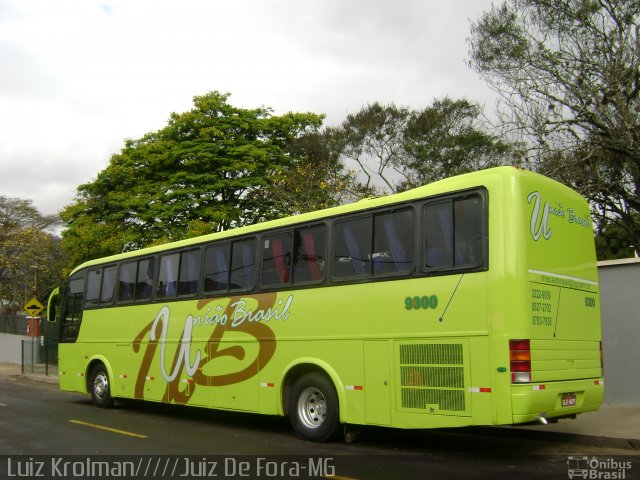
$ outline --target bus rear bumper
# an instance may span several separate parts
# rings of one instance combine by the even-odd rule
[[[581,413],[598,410],[603,401],[604,395],[604,381],[600,378],[590,379],[525,384],[519,385],[512,385],[512,416],[514,424],[534,422],[541,418],[550,419],[560,417],[571,416]]]

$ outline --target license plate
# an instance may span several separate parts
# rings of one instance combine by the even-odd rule
[[[563,394],[562,399],[562,407],[567,407],[576,406],[577,404],[577,399],[576,394]]]

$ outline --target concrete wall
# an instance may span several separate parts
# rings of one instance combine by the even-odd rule
[[[598,262],[603,339],[605,391],[605,404],[633,404],[640,405],[640,258],[622,260]]]
[[[28,336],[0,333],[0,362],[8,363],[21,364],[22,354],[22,340],[26,340],[30,343],[32,342],[32,338]]]

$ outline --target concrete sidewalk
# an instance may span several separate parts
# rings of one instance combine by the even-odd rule
[[[0,376],[22,378],[47,383],[54,384],[58,384],[58,373],[57,366],[53,365],[48,365],[48,375],[45,374],[45,365],[35,365],[32,372],[30,366],[25,367],[26,371],[22,373],[20,364],[4,363],[0,363]]]
[[[571,442],[589,445],[636,450],[640,450],[640,404],[624,406],[616,405],[603,405],[599,411],[581,414],[574,420],[563,420],[545,425],[508,426],[492,427],[470,427],[477,433],[498,436],[519,436],[542,441],[547,440]],[[54,384],[58,383],[56,366],[49,366],[49,376],[41,372],[33,373],[27,371],[23,373],[19,364],[0,363],[0,376],[7,376]]]

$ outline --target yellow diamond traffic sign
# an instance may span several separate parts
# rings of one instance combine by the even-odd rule
[[[27,312],[33,317],[37,316],[41,313],[44,308],[44,306],[40,303],[36,297],[34,297],[26,303],[22,308]]]

